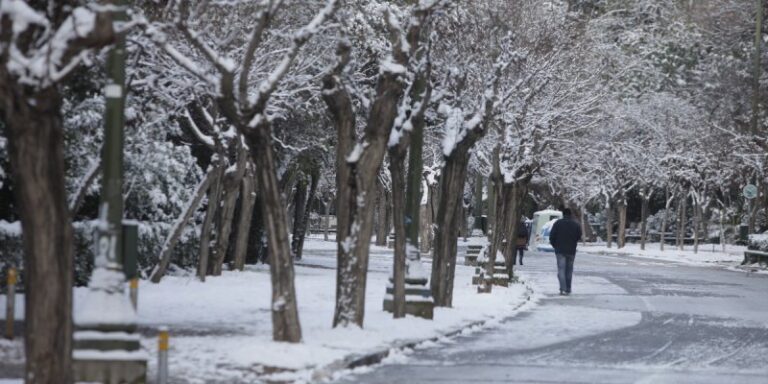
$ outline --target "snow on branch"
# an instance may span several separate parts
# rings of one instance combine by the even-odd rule
[[[298,55],[301,49],[311,37],[318,33],[321,25],[334,14],[339,4],[339,0],[328,0],[324,8],[318,12],[312,20],[306,25],[293,34],[291,45],[280,62],[260,85],[258,89],[258,93],[250,101],[248,109],[252,109],[254,114],[260,114],[264,112],[267,100],[277,88],[280,82],[287,73]],[[249,127],[254,127],[253,123],[255,116],[250,119]]]
[[[135,24],[134,21],[124,23],[119,31],[113,25],[113,13],[121,10],[115,7],[95,7],[82,6],[72,9],[60,25],[56,26],[43,14],[21,0],[1,0],[0,5],[0,63],[5,66],[8,72],[19,79],[19,83],[45,88],[61,81],[86,59],[92,50],[111,44],[119,34],[124,33]]]
[[[460,145],[469,138],[473,141],[485,132],[493,114],[494,108],[497,102],[501,80],[509,67],[510,61],[501,54],[497,59],[494,65],[494,74],[488,82],[489,84],[483,94],[483,99],[478,109],[471,117],[465,118],[463,111],[460,107],[455,108],[451,107],[446,104],[441,104],[439,112],[447,116],[442,146],[444,156],[448,157],[452,154],[456,147]]]

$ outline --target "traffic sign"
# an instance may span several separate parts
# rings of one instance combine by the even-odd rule
[[[743,196],[747,199],[752,199],[756,198],[758,194],[758,190],[756,186],[752,184],[747,184],[743,189]]]

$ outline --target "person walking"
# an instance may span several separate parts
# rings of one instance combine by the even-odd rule
[[[577,244],[580,241],[582,234],[580,225],[572,218],[572,213],[569,208],[562,209],[563,217],[554,223],[550,232],[549,239],[551,245],[554,248],[557,260],[560,295],[570,295],[571,291],[572,277]]]
[[[519,258],[519,264],[523,266],[523,261],[524,251],[527,250],[529,235],[527,227],[525,221],[522,221],[518,224],[516,240],[516,244],[517,254]],[[514,263],[514,257],[513,259],[513,265]]]

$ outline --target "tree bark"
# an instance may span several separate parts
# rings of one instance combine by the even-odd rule
[[[605,213],[606,217],[606,236],[607,248],[611,248],[612,246],[613,227],[612,223],[613,219],[613,213],[611,203],[609,199],[606,203]]]
[[[292,243],[292,250],[297,260],[302,258],[303,247],[308,227],[311,210],[311,206],[316,194],[319,180],[319,168],[313,168],[309,170],[309,175],[310,179],[308,192],[303,205],[302,214],[299,218],[299,222],[294,225]]]
[[[390,148],[389,152],[390,160],[389,166],[392,182],[392,200],[393,208],[395,240],[394,249],[393,282],[393,318],[401,318],[405,316],[405,273],[406,255],[405,190],[405,177],[404,162],[407,146],[401,145],[402,146]]]
[[[208,194],[208,205],[200,236],[200,245],[197,275],[201,281],[205,281],[208,269],[211,240],[211,230],[219,205],[222,186],[222,180],[224,168],[218,164],[214,166],[212,184]]]
[[[626,197],[622,196],[620,201],[618,205],[619,223],[617,241],[617,247],[620,249],[624,247],[626,242],[626,220],[627,210]]]
[[[21,221],[24,259],[25,309],[25,335],[26,375],[28,383],[70,383],[72,379],[72,282],[74,241],[70,212],[67,205],[64,175],[63,136],[60,95],[55,87],[40,89],[13,86],[9,75],[0,69],[0,91],[2,95],[2,111],[9,139],[11,166],[15,182],[14,190]]]
[[[300,257],[297,252],[300,246],[300,242],[299,233],[304,229],[301,223],[303,219],[307,204],[308,184],[306,180],[302,178],[296,184],[293,196],[293,219],[291,243],[291,249],[292,253],[297,260],[301,258]]]
[[[242,271],[245,265],[248,246],[248,238],[250,234],[250,229],[252,222],[252,217],[256,198],[255,193],[254,176],[251,167],[248,168],[242,182],[242,188],[240,196],[240,215],[237,230],[237,236],[235,244],[234,259],[233,268]]]
[[[679,205],[679,223],[678,230],[677,245],[679,250],[684,250],[685,230],[687,219],[687,193],[684,192],[681,198]]]
[[[84,200],[88,190],[101,172],[102,166],[101,158],[96,160],[96,161],[87,172],[85,176],[83,177],[77,190],[73,196],[74,196],[71,202],[70,209],[71,214],[75,217],[80,209]]]
[[[452,306],[454,278],[457,255],[458,227],[462,218],[459,212],[466,178],[469,159],[469,148],[455,148],[451,155],[446,157],[440,181],[440,199],[437,213],[431,279],[431,289],[436,306],[448,307]]]
[[[324,203],[324,211],[325,215],[324,224],[324,241],[329,241],[330,221],[330,207],[331,203],[330,200],[325,200]]]
[[[641,250],[645,250],[646,243],[647,239],[647,222],[649,206],[649,197],[647,193],[644,193],[641,197]]]
[[[376,240],[376,245],[381,246],[387,246],[387,238],[389,230],[388,223],[388,210],[389,200],[383,183],[379,182],[378,185],[377,217]]]
[[[236,206],[240,190],[241,184],[247,163],[247,154],[243,147],[239,152],[234,172],[228,172],[224,175],[222,192],[224,196],[222,201],[215,231],[217,232],[213,257],[213,263],[210,270],[211,275],[217,276],[221,275],[224,263],[227,255],[235,213]]]
[[[159,260],[150,277],[151,282],[155,283],[159,283],[166,271],[171,259],[173,249],[181,236],[185,227],[195,211],[196,211],[206,193],[210,187],[214,176],[214,171],[209,171],[204,177],[198,185],[194,194],[172,228],[161,249]]]
[[[431,231],[433,220],[432,214],[431,199],[428,198],[428,204],[420,206],[420,230],[419,228],[420,236],[420,250],[422,253],[426,253],[430,252],[432,244],[432,231]],[[429,194],[429,191],[424,192]]]
[[[694,234],[693,232],[694,239],[693,250],[694,254],[698,254],[699,240],[699,227],[701,223],[701,213],[700,194],[694,198],[692,202],[694,211],[693,220],[693,224]]]
[[[661,230],[660,237],[660,250],[664,252],[665,242],[665,236],[668,218],[668,213],[672,202],[673,196],[670,196],[669,188],[665,188],[665,207],[664,214],[662,220]]]
[[[277,167],[272,146],[272,130],[268,119],[262,119],[260,124],[249,130],[244,129],[240,132],[247,132],[246,138],[254,163],[264,225],[267,229],[267,240],[269,256],[270,273],[272,285],[272,303],[271,307],[273,330],[273,340],[297,343],[301,341],[301,331],[297,307],[294,280],[294,270],[288,238],[287,223],[287,216],[280,192],[280,187],[277,178]]]
[[[499,159],[500,153],[500,145],[496,145],[493,150],[492,163],[492,172],[489,178],[488,189],[488,227],[489,249],[483,278],[478,288],[479,293],[492,293],[495,264],[497,255],[500,249],[503,252],[502,244],[504,236],[504,229],[506,218],[509,188],[502,181]],[[491,221],[492,216],[495,222]]]

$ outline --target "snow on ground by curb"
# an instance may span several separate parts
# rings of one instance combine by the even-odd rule
[[[250,266],[245,272],[225,271],[221,277],[208,277],[204,284],[192,276],[166,276],[159,285],[141,281],[139,292],[139,311],[138,316],[143,348],[151,357],[149,361],[149,377],[156,376],[157,328],[164,325],[170,328],[169,368],[174,383],[251,383],[265,380],[306,382],[337,375],[346,368],[377,362],[387,356],[397,356],[397,351],[464,331],[467,327],[500,320],[515,313],[530,298],[530,288],[522,284],[513,284],[508,288],[495,287],[491,295],[480,295],[470,283],[475,268],[457,265],[454,294],[453,308],[436,308],[433,321],[412,317],[396,320],[382,308],[386,285],[392,266],[392,250],[372,246],[367,285],[364,329],[355,327],[332,329],[332,320],[335,306],[336,244],[308,238],[305,245],[304,258],[296,264],[296,284],[303,343],[295,344],[273,342],[270,307],[271,290],[268,265]],[[86,297],[86,288],[76,288],[74,294],[76,312]],[[23,297],[17,297],[17,318],[23,317]],[[460,242],[458,264],[462,264],[464,243]],[[15,353],[10,345],[1,345],[9,353]],[[429,271],[429,259],[424,266]]]
[[[721,245],[703,244],[699,246],[698,253],[693,253],[693,245],[686,245],[683,250],[679,250],[673,245],[665,245],[665,250],[661,252],[659,243],[647,243],[644,251],[640,249],[640,244],[628,243],[622,249],[617,248],[615,244],[611,248],[607,248],[604,243],[595,245],[589,243],[584,245],[580,244],[578,250],[579,253],[597,254],[608,254],[630,256],[669,261],[692,265],[705,266],[731,266],[740,264],[743,260],[743,254],[746,249],[744,246],[726,245],[726,249],[724,252]]]

